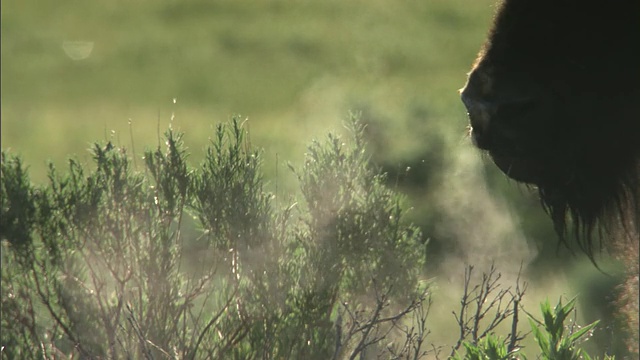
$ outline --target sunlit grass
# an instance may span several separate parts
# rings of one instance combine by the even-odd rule
[[[44,172],[40,162],[49,157],[58,163],[70,153],[84,154],[87,141],[112,130],[120,137],[129,137],[128,120],[133,118],[135,139],[139,146],[155,144],[157,123],[163,128],[169,122],[173,98],[177,98],[176,116],[185,122],[185,130],[196,129],[195,146],[205,146],[207,134],[198,131],[237,113],[246,114],[262,133],[273,129],[274,135],[254,135],[270,139],[264,145],[282,144],[283,137],[302,136],[294,148],[277,150],[287,159],[286,153],[300,153],[306,141],[325,132],[329,126],[308,125],[312,122],[325,122],[339,111],[344,118],[349,110],[365,105],[382,112],[394,112],[393,122],[402,121],[409,103],[425,103],[447,116],[461,112],[455,91],[463,84],[466,69],[483,37],[491,12],[490,2],[440,1],[399,3],[390,1],[362,2],[245,1],[187,2],[162,1],[115,5],[106,1],[78,4],[45,5],[35,1],[2,4],[2,147],[11,147],[23,154],[32,167],[34,178],[42,181]],[[95,44],[91,55],[84,60],[74,60],[66,55],[63,47],[64,41],[91,41]],[[452,132],[463,128],[465,124],[449,121]],[[342,97],[327,99],[335,89]]]

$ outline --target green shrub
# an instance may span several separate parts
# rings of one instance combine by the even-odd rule
[[[96,168],[88,173],[77,161],[71,160],[66,175],[60,175],[51,165],[49,186],[33,187],[19,158],[2,152],[2,294],[2,354],[9,358],[52,358],[78,356],[85,358],[305,358],[322,359],[362,354],[382,339],[380,331],[392,332],[394,323],[425,304],[427,288],[417,281],[424,253],[418,229],[402,222],[403,212],[398,196],[383,185],[384,177],[372,170],[365,156],[361,125],[353,121],[353,145],[345,145],[338,137],[330,136],[326,143],[313,142],[303,169],[298,172],[305,204],[275,208],[273,195],[264,191],[260,153],[248,145],[247,134],[236,117],[230,124],[219,125],[202,164],[195,169],[188,166],[180,134],[167,131],[165,148],[145,152],[145,173],[136,172],[126,151],[109,143],[94,145],[93,156]],[[192,228],[194,223],[201,229],[199,234]]]
[[[579,342],[587,341],[598,322],[595,322],[583,327],[579,326],[568,318],[575,310],[575,298],[563,306],[561,300],[552,310],[548,300],[541,303],[541,313],[544,321],[540,321],[529,314],[529,321],[535,339],[541,352],[538,358],[546,360],[567,360],[592,359],[587,353],[578,347]],[[461,356],[458,352],[453,355],[453,360],[504,360],[520,358],[527,359],[522,349],[512,342],[502,339],[493,332],[475,341],[464,341],[465,356]],[[605,359],[611,360],[615,357],[605,356]]]
[[[590,333],[597,326],[597,321],[583,327],[579,327],[575,323],[569,324],[565,323],[569,316],[574,311],[575,305],[575,298],[563,305],[561,299],[552,311],[549,301],[541,302],[541,310],[543,317],[543,321],[539,321],[532,317],[529,320],[535,339],[541,350],[543,359],[566,360],[576,360],[584,358],[591,359],[582,349],[575,348],[582,337],[589,337]],[[538,325],[542,326],[543,330],[538,327]]]

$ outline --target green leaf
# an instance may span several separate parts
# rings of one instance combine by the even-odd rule
[[[583,327],[569,336],[568,340],[574,343],[580,338],[589,332],[596,327],[599,322],[599,320],[597,320],[592,323]]]
[[[550,346],[549,341],[544,333],[540,330],[535,322],[529,317],[529,322],[536,341],[544,356],[549,357],[550,353]]]

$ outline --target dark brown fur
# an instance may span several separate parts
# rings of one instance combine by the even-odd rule
[[[600,245],[609,245],[612,233],[617,232],[616,238],[628,238],[637,243],[640,214],[640,0],[607,1],[579,0],[506,0],[498,10],[493,27],[461,94],[469,113],[473,140],[478,147],[488,152],[500,169],[515,180],[535,185],[563,241],[569,224],[574,228],[578,242],[591,258]]]

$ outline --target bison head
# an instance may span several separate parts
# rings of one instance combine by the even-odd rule
[[[497,166],[507,175],[517,181],[534,185],[538,188],[542,202],[548,210],[561,237],[566,231],[568,217],[572,218],[580,243],[590,256],[594,229],[603,229],[614,218],[632,228],[637,238],[640,195],[640,1],[633,0],[612,2],[585,0],[505,0],[498,10],[493,26],[461,92],[470,120],[470,135],[475,145],[489,154]]]

